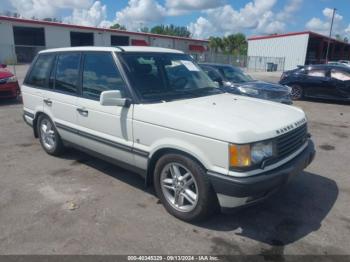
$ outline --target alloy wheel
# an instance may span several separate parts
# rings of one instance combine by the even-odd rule
[[[302,88],[299,86],[294,86],[292,87],[291,96],[293,100],[298,100],[302,98]]]
[[[41,121],[40,128],[41,139],[44,146],[47,150],[52,150],[56,145],[56,137],[54,128],[52,124],[49,120],[45,119],[44,119]]]
[[[198,189],[197,182],[195,178],[191,172],[187,168],[182,165],[178,163],[173,162],[166,165],[163,169],[160,176],[160,181],[161,189],[167,202],[174,208],[179,211],[184,212],[189,212],[193,210],[196,206],[198,202]]]

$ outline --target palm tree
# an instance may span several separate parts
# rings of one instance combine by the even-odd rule
[[[222,38],[218,37],[210,37],[209,40],[209,45],[210,49],[214,51],[216,53],[217,53],[224,50],[224,44]]]

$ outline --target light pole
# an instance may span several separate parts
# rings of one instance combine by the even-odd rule
[[[336,8],[334,8],[333,11],[332,19],[331,23],[329,36],[328,41],[327,49],[326,54],[326,63],[328,63],[328,59],[330,46],[332,34],[333,25],[336,11]]]

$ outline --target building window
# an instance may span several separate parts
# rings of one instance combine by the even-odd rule
[[[14,26],[13,28],[14,38],[15,45],[30,46],[45,46],[45,37],[44,28],[23,27]]]
[[[13,29],[14,40],[15,44],[15,48],[16,58],[18,63],[30,63],[39,51],[45,48],[45,35],[44,28],[26,27],[14,26]]]
[[[111,38],[111,46],[128,46],[129,44],[129,37],[127,36],[122,36],[112,35]]]
[[[71,45],[72,47],[77,46],[94,46],[94,34],[92,33],[73,32],[70,32]]]

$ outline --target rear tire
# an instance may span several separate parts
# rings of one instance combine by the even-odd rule
[[[303,88],[300,86],[298,85],[294,85],[290,88],[292,88],[291,95],[292,100],[300,100],[302,99],[304,95]]]
[[[218,209],[218,203],[216,195],[207,176],[204,168],[195,161],[188,157],[175,153],[173,154],[168,154],[161,157],[156,164],[154,174],[154,184],[155,190],[160,200],[168,212],[179,219],[186,221],[197,221],[202,220],[215,213]]]
[[[58,133],[56,128],[48,116],[44,115],[40,115],[37,122],[37,131],[42,148],[49,154],[51,155],[58,156],[62,154],[64,150],[64,146],[62,141]]]

